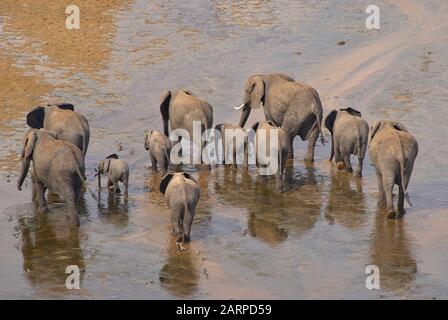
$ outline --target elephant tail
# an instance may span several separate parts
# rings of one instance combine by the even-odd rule
[[[84,185],[86,189],[87,189],[94,200],[98,203],[100,203],[99,200],[95,194],[90,188],[88,185],[85,175],[82,174],[79,168],[76,168],[76,171],[79,177],[83,183],[83,187]]]
[[[325,140],[322,131],[321,122],[322,124],[323,110],[320,98],[318,93],[315,89],[310,87],[312,93],[314,97],[315,98],[313,103],[314,105],[313,112],[316,118],[318,128],[320,137],[321,144],[324,146],[325,144]]]
[[[404,193],[405,198],[407,202],[411,207],[413,206],[410,200],[409,194],[408,193],[406,189],[406,186],[404,182],[405,172],[404,174],[405,168],[405,161],[404,148],[401,140],[397,132],[395,130],[395,133],[400,145],[400,155],[398,161],[399,159],[400,173],[400,181],[401,187]]]

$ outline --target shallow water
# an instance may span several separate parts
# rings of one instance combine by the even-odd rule
[[[419,1],[377,1],[381,11],[381,29],[368,31],[364,26],[366,1],[360,1],[225,1],[172,2],[135,0],[77,1],[81,11],[81,30],[70,31],[65,28],[65,6],[47,0],[29,1],[4,0],[0,5],[0,95],[2,99],[0,118],[0,211],[0,298],[285,298],[448,298],[448,258],[446,254],[448,235],[448,184],[447,179],[448,149],[445,142],[448,96],[448,23],[446,19],[448,4],[441,0],[423,4]],[[329,146],[317,145],[315,166],[306,166],[302,161],[306,145],[297,138],[295,160],[289,163],[282,193],[276,191],[274,179],[263,179],[252,170],[215,167],[210,171],[187,168],[199,181],[202,194],[187,250],[179,253],[170,234],[168,208],[157,188],[162,175],[148,170],[149,158],[143,147],[144,129],[161,129],[159,98],[164,90],[183,87],[208,100],[214,106],[214,122],[236,122],[240,114],[231,108],[241,104],[244,82],[250,74],[266,72],[284,72],[315,87],[320,94],[326,113],[337,107],[355,106],[369,122],[379,118],[400,119],[418,139],[420,150],[409,189],[414,206],[401,221],[388,221],[376,205],[376,177],[367,158],[362,180],[339,172],[327,161]],[[86,160],[89,183],[96,188],[93,169],[102,157],[116,151],[131,164],[131,186],[129,200],[102,192],[99,207],[87,192],[81,205],[81,228],[66,226],[64,204],[51,203],[49,215],[35,215],[28,184],[21,193],[14,190],[20,164],[15,160],[26,128],[24,116],[31,107],[49,101],[72,102],[89,119],[92,132],[91,143]],[[373,263],[381,268],[381,290],[367,290],[365,268]],[[66,265],[78,265],[81,270],[81,290],[66,290]],[[253,110],[248,125],[263,117]],[[336,44],[339,40],[347,41],[343,47]]]

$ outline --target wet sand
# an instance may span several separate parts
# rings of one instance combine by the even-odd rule
[[[448,23],[446,19],[448,4],[443,1],[378,1],[381,12],[381,30],[367,30],[364,24],[366,3],[362,1],[291,1],[287,4],[268,1],[224,1],[174,2],[133,0],[77,1],[81,11],[81,29],[72,31],[65,29],[65,6],[47,0],[29,1],[4,1],[0,5],[0,180],[0,298],[140,298],[268,298],[279,299],[352,298],[359,299],[448,298],[448,216],[447,149],[445,140],[448,98]],[[360,110],[368,122],[381,118],[402,120],[417,138],[420,150],[408,190],[414,205],[402,220],[389,222],[376,205],[376,177],[367,156],[362,180],[339,172],[327,161],[330,146],[317,146],[315,166],[306,166],[302,161],[306,145],[297,137],[295,160],[288,164],[284,193],[275,192],[275,180],[258,178],[256,171],[217,167],[208,172],[186,167],[199,180],[202,195],[192,231],[192,241],[182,253],[178,251],[170,234],[169,211],[157,187],[162,175],[149,169],[149,157],[143,146],[144,131],[148,128],[162,130],[159,111],[160,95],[166,89],[186,88],[209,101],[214,106],[214,122],[237,122],[240,114],[231,108],[241,104],[244,83],[249,74],[282,71],[316,88],[322,99],[325,114],[335,108],[352,106]],[[21,193],[14,189],[20,166],[16,159],[26,127],[24,116],[31,107],[49,101],[72,102],[90,121],[92,136],[86,160],[89,184],[96,189],[93,167],[106,155],[116,151],[131,164],[131,186],[129,200],[102,192],[100,206],[86,193],[81,206],[81,228],[66,226],[64,204],[52,203],[48,215],[35,215],[29,183]],[[65,266],[76,264],[81,268],[81,290],[66,290]],[[380,266],[381,290],[366,290],[365,267],[372,264]],[[253,110],[248,125],[263,118],[261,112]]]

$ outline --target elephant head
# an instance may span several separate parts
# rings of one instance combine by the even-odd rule
[[[44,127],[45,113],[46,108],[44,107],[40,106],[35,108],[27,114],[27,124],[32,128],[36,129],[40,129]],[[69,110],[74,111],[74,107],[73,104],[65,103],[57,105],[57,107],[63,110]],[[51,105],[46,105],[49,106]]]
[[[329,130],[332,135],[333,133],[333,129],[336,118],[338,113],[341,112],[346,112],[351,115],[354,116],[361,117],[362,115],[360,114],[362,113],[357,110],[350,107],[349,108],[341,109],[337,110],[335,109],[331,111],[329,115],[325,118],[325,127]]]
[[[265,96],[266,84],[279,79],[284,80],[291,82],[296,82],[293,78],[281,73],[274,73],[276,74],[264,75],[254,75],[248,78],[245,84],[245,88],[242,105],[233,109],[238,110],[242,109],[242,113],[240,119],[239,126],[243,128],[250,114],[251,108],[258,108],[265,103]]]
[[[159,186],[159,191],[163,194],[165,194],[165,192],[171,180],[176,173],[167,173],[162,179]],[[189,179],[196,183],[196,180],[191,177],[191,175],[185,172],[180,173],[187,179]]]
[[[374,137],[382,128],[389,127],[393,128],[393,129],[401,131],[408,132],[407,128],[400,122],[396,121],[381,120],[377,120],[373,122],[371,127],[370,130],[369,143]]]
[[[151,135],[153,132],[153,130],[148,130],[147,132],[146,130],[145,136],[145,140],[144,144],[145,150],[149,150],[150,146],[150,139]]]
[[[265,91],[265,84],[263,80],[261,75],[254,75],[247,80],[245,84],[245,91],[243,99],[243,104],[239,107],[233,109],[237,110],[242,109],[242,113],[240,118],[239,125],[240,127],[244,127],[245,123],[246,123],[251,111],[251,108],[258,108],[264,103]]]
[[[109,172],[110,165],[111,161],[111,159],[118,159],[118,155],[116,154],[111,154],[103,160],[100,161],[98,166],[98,170],[97,174],[98,178],[98,187],[101,188],[101,175]]]
[[[31,160],[32,160],[36,143],[40,134],[49,134],[52,138],[57,139],[56,133],[50,131],[44,130],[29,129],[26,133],[22,141],[23,143],[23,148],[20,157],[22,160],[22,167],[18,182],[17,183],[17,189],[21,192],[23,183],[27,175],[30,165]]]

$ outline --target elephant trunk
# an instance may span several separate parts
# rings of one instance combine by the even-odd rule
[[[22,190],[22,186],[25,179],[27,175],[30,165],[31,159],[29,158],[25,158],[25,156],[22,160],[22,166],[21,173],[19,177],[19,179],[17,183],[17,188],[20,192]]]
[[[250,108],[249,104],[245,104],[243,108],[241,114],[240,120],[239,122],[239,126],[243,128],[247,121],[251,111],[251,106]]]

